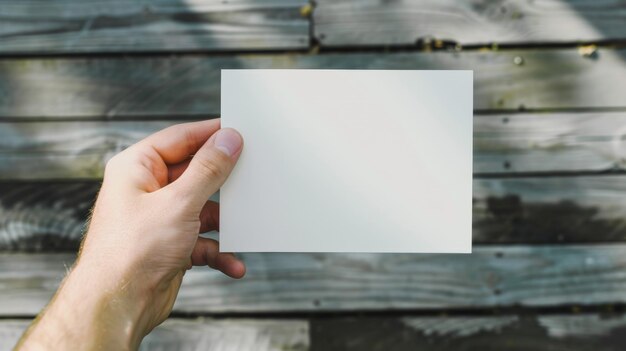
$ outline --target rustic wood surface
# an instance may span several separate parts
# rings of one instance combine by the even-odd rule
[[[61,182],[29,184],[18,182],[0,183],[0,228],[0,246],[5,250],[12,250],[36,252],[43,251],[77,251],[85,223],[100,186],[100,182]]]
[[[356,350],[385,351],[389,350],[400,351],[419,350],[426,351],[459,350],[463,351],[478,350],[492,351],[499,350],[519,350],[554,351],[558,350],[587,351],[605,350],[610,351],[622,350],[626,339],[626,318],[622,315],[599,315],[595,314],[561,315],[518,315],[449,317],[372,317],[325,319],[311,321],[310,329],[312,350],[345,351]]]
[[[309,46],[309,20],[301,15],[300,9],[309,3],[305,0],[276,0],[266,1],[244,0],[195,0],[191,1],[173,0],[164,0],[156,2],[140,2],[128,0],[103,1],[99,0],[35,1],[3,0],[0,9],[2,24],[0,28],[0,54],[29,53],[34,54],[73,53],[208,50],[225,50],[286,49],[303,48]]]
[[[473,189],[474,198],[473,209],[473,237],[475,241],[487,243],[518,243],[611,242],[624,241],[626,237],[626,204],[624,200],[626,193],[626,176],[576,176],[574,177],[544,177],[497,179],[475,179]]]
[[[0,123],[0,179],[64,179],[77,178],[102,179],[105,164],[112,156],[150,134],[174,124],[184,122],[180,120],[168,121],[128,121],[58,122]]]
[[[626,302],[626,244],[607,244],[605,245],[475,246],[472,254],[287,254],[240,254],[248,268],[246,279],[234,280],[207,268],[195,268],[187,273],[174,308],[175,313],[271,313],[300,311],[312,313],[326,311],[473,309],[516,307],[542,307],[558,305],[602,305]],[[37,313],[48,301],[74,259],[74,254],[1,254],[0,259],[0,316],[31,316]]]
[[[626,88],[626,50],[599,49],[593,57],[581,56],[576,49],[525,50],[524,51],[407,53],[361,53],[258,55],[107,58],[6,59],[0,61],[0,118],[129,118],[168,118],[191,115],[195,118],[219,115],[219,92],[220,69],[234,68],[419,69],[474,69],[474,108],[478,110],[590,108],[625,108],[626,104],[622,91]]]
[[[553,0],[519,1],[512,0],[496,1],[416,0],[391,1],[379,0],[317,0],[313,18],[314,35],[323,46],[337,46],[344,47],[366,45],[410,45],[421,39],[437,39],[457,42],[463,44],[571,42],[617,40],[626,39],[626,3],[622,0],[597,1],[593,0]]]
[[[233,280],[207,268],[188,271],[174,309],[174,316],[144,340],[142,350],[468,350],[621,350],[626,340],[626,316],[618,313],[626,303],[626,99],[625,0],[443,1],[427,0],[321,0],[309,3],[305,0],[164,0],[141,4],[130,0],[0,1],[0,229],[0,350],[10,349],[33,316],[47,303],[72,263],[107,158],[148,134],[176,122],[217,117],[220,111],[220,69],[228,68],[419,69],[470,69],[474,71],[474,112],[473,255],[361,254],[241,254],[249,270],[244,280]]]
[[[526,315],[506,314],[481,316],[405,316],[383,317],[372,316],[275,320],[221,319],[170,319],[144,339],[140,350],[215,350],[251,351],[266,350],[301,351],[398,350],[523,350],[551,351],[558,350],[591,351],[600,350],[613,351],[622,350],[622,346],[626,341],[626,316],[619,314],[530,314]],[[30,321],[11,319],[0,321],[0,351],[10,350]]]
[[[558,172],[624,170],[626,163],[626,112],[594,112],[590,113],[562,113],[512,114],[481,116],[474,116],[474,169],[476,173]]]
[[[536,113],[477,115],[474,119],[474,174],[509,174],[533,172],[579,172],[621,170],[626,169],[626,112],[595,112],[591,113]],[[183,122],[183,120],[165,120],[161,121],[96,121],[34,122],[25,123],[7,122],[0,124],[0,179],[98,179],[102,177],[105,163],[113,155],[153,132],[174,124]]]
[[[238,351],[302,351],[309,350],[309,323],[304,320],[264,320],[242,319],[216,319],[169,319],[157,328],[144,339],[140,347],[140,351],[183,350],[223,351],[227,350]],[[31,321],[21,320],[9,319],[0,321],[0,351],[10,351]]]
[[[580,243],[617,242],[626,240],[626,201],[626,175],[596,176],[475,179],[473,189],[473,243]],[[57,181],[37,182],[5,181],[0,183],[0,252],[73,252],[77,250],[87,216],[101,184],[97,181]]]

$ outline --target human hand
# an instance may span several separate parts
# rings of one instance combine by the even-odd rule
[[[186,270],[195,265],[210,266],[234,278],[241,278],[245,273],[245,265],[232,254],[219,252],[219,243],[211,239],[198,237],[198,233],[219,229],[219,205],[207,199],[220,188],[235,165],[243,146],[241,136],[233,129],[220,129],[220,120],[206,121],[176,125],[156,133],[130,147],[112,158],[107,164],[102,187],[93,210],[92,217],[75,265],[48,307],[24,336],[21,345],[65,345],[71,348],[108,345],[112,349],[136,349],[143,337],[167,318],[171,311]]]

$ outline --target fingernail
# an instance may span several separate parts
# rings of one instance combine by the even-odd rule
[[[239,133],[233,129],[225,128],[217,131],[214,142],[214,146],[226,154],[226,155],[231,156],[238,152],[242,145],[242,139]]]

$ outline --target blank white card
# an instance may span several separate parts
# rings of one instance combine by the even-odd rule
[[[238,164],[220,192],[220,250],[226,252],[378,252],[471,253],[472,207],[472,107],[473,71],[328,70],[221,70],[221,126],[235,128],[243,135],[244,145]]]

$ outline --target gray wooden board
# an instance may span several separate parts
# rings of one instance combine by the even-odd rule
[[[179,120],[168,121],[123,121],[58,122],[0,123],[0,179],[50,179],[85,178],[98,179],[102,178],[106,163],[112,156],[146,136],[171,125],[183,122]]]
[[[313,319],[310,326],[312,351],[358,351],[362,350],[379,351],[410,351],[476,350],[493,351],[497,350],[576,351],[615,351],[622,350],[626,341],[626,318],[622,315],[604,315],[592,314],[562,315],[512,315],[480,316],[420,317],[382,317]]]
[[[86,118],[159,117],[220,115],[220,69],[265,68],[390,69],[474,69],[474,108],[479,110],[626,107],[623,91],[626,87],[626,50],[600,49],[594,57],[583,57],[575,49],[556,49],[489,52],[458,52],[356,53],[214,56],[197,55],[178,57],[5,59],[0,61],[0,118]],[[317,103],[312,95],[311,104]]]
[[[586,176],[580,177],[513,178],[505,179],[475,179],[473,187],[473,243],[580,243],[617,242],[626,240],[626,200],[626,176]],[[77,248],[83,232],[84,224],[99,188],[99,181],[60,181],[36,182],[6,181],[0,183],[0,252],[74,252]]]
[[[198,320],[170,319],[156,329],[144,339],[140,350],[239,350],[332,351],[367,350],[376,351],[433,350],[501,350],[505,349],[549,351],[559,350],[586,351],[604,350],[609,351],[620,351],[626,340],[626,318],[619,314],[584,314],[522,315],[512,314],[508,315],[478,316],[418,317],[409,315],[394,317],[352,317],[312,318],[308,320],[254,320],[242,319],[220,320],[202,319]],[[29,320],[0,320],[0,351],[9,351],[30,322]]]
[[[399,1],[371,0],[318,0],[313,17],[314,35],[323,46],[400,45],[411,45],[421,38],[432,38],[455,41],[462,44],[571,42],[626,39],[626,2],[622,0],[599,1],[593,0],[549,0],[527,1],[508,0],[500,1],[410,0]]]
[[[510,114],[483,116],[474,116],[474,172],[479,173],[555,172],[598,171],[623,169],[626,164],[626,112],[612,112],[598,113],[587,113]]]
[[[604,244],[606,245],[475,246],[472,254],[307,254],[300,253],[240,254],[248,269],[245,279],[234,280],[208,268],[195,268],[187,273],[173,311],[185,313],[257,312],[388,310],[419,309],[454,309],[529,306],[535,307],[574,304],[578,305],[626,303],[626,244]],[[49,300],[74,258],[74,254],[1,254],[0,259],[0,315],[32,315],[38,312]]]
[[[307,4],[307,0],[273,0],[269,1],[249,0],[195,0],[191,1],[171,0],[140,2],[129,0],[104,1],[100,0],[36,1],[3,0],[0,6],[0,55],[8,53],[71,53],[168,51],[183,50],[284,49],[303,48],[309,46],[309,20],[299,14],[301,7]]]
[[[150,333],[143,341],[140,348],[141,351],[184,350],[222,351],[226,350],[239,351],[302,351],[309,350],[309,323],[305,320],[265,320],[243,319],[222,319],[218,320],[208,319],[172,319],[166,321]],[[13,320],[9,319],[0,321],[0,351],[10,351],[30,323],[30,320]]]
[[[568,172],[618,170],[626,169],[626,112],[596,112],[592,113],[536,113],[480,115],[474,117],[474,174],[491,173],[512,174],[522,172]],[[27,123],[13,122],[0,123],[0,179],[50,179],[87,178],[98,179],[102,177],[105,163],[111,156],[151,133],[182,121],[178,120],[162,121],[104,121],[32,122]]]

